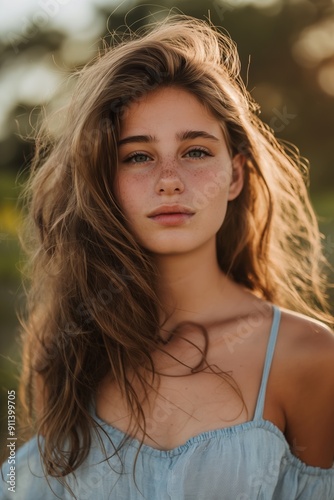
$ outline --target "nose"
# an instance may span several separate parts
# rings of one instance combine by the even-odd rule
[[[171,195],[176,193],[180,193],[184,191],[184,185],[176,169],[171,167],[167,168],[163,168],[160,173],[159,177],[156,184],[156,192],[159,194],[166,194]]]

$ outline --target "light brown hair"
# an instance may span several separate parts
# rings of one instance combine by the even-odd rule
[[[99,383],[109,371],[122,391],[136,421],[145,427],[141,404],[126,375],[128,367],[139,374],[139,368],[145,368],[152,378],[139,375],[144,392],[154,382],[154,371],[151,352],[161,347],[158,311],[161,307],[156,291],[157,271],[148,252],[140,246],[131,233],[113,191],[117,162],[117,146],[121,120],[125,117],[131,103],[162,86],[179,86],[195,95],[220,122],[226,136],[232,157],[240,152],[245,158],[245,182],[241,194],[229,203],[226,218],[217,235],[217,258],[222,271],[263,299],[330,323],[325,294],[326,282],[319,230],[307,193],[307,167],[294,149],[285,147],[275,139],[272,132],[257,116],[258,107],[241,81],[239,59],[233,42],[207,23],[183,16],[174,17],[130,37],[107,50],[82,71],[68,109],[63,133],[51,143],[42,131],[36,142],[37,146],[27,190],[28,209],[26,243],[30,249],[31,280],[28,296],[28,312],[23,331],[23,354],[22,397],[27,412],[33,417],[36,380],[42,379],[42,404],[35,418],[37,433],[42,433],[45,440],[43,459],[48,473],[59,477],[74,471],[86,458],[90,444],[90,429],[94,424],[89,408]]]

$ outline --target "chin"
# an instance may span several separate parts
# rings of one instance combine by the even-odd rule
[[[192,251],[194,249],[190,249],[180,248],[174,245],[173,246],[165,247],[162,246],[157,248],[156,246],[148,247],[149,246],[144,247],[150,252],[155,255],[166,256],[177,255],[186,254]]]
[[[157,244],[157,242],[150,244],[142,244],[146,249],[153,254],[158,255],[164,256],[173,255],[180,255],[190,253],[194,251],[202,245],[191,244],[188,242],[178,242],[174,240],[176,239],[171,237],[169,241],[164,243]]]

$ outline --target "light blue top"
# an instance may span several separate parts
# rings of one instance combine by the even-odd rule
[[[283,434],[273,423],[262,418],[266,387],[272,361],[280,320],[280,310],[274,306],[274,316],[268,344],[262,379],[253,421],[221,429],[204,432],[190,439],[185,444],[165,452],[143,444],[137,460],[135,477],[139,491],[133,480],[133,464],[139,444],[136,439],[132,439],[119,453],[124,463],[123,474],[119,476],[120,462],[116,455],[107,461],[96,436],[92,431],[92,446],[86,461],[76,470],[76,480],[72,474],[67,477],[68,482],[78,500],[104,499],[129,500],[269,500],[334,500],[334,467],[327,469],[306,465],[293,455]],[[51,490],[42,472],[36,438],[33,438],[20,449],[16,456],[16,494],[8,491],[9,484],[0,480],[0,499],[23,500],[69,499],[74,497],[53,478],[48,478],[54,494]],[[100,420],[94,413],[96,419],[116,446],[125,437],[124,433]],[[113,448],[107,436],[100,431],[107,455],[113,455]],[[5,480],[8,470],[7,461],[3,469]]]

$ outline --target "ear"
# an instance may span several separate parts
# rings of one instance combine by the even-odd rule
[[[239,195],[242,190],[244,183],[244,173],[245,157],[240,153],[232,157],[232,176],[229,189],[228,200],[230,201],[234,199]]]

